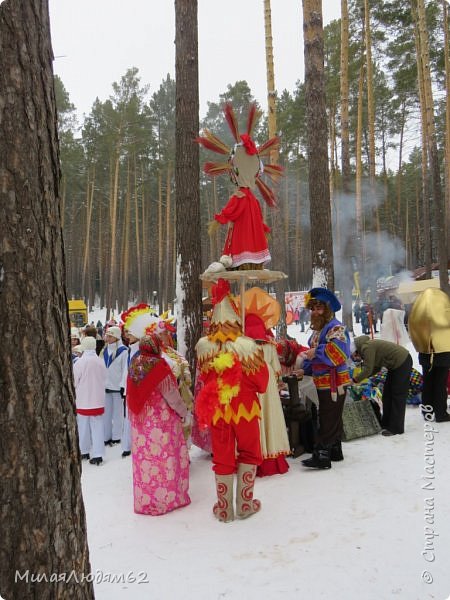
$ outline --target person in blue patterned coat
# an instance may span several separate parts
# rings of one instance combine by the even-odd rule
[[[310,349],[304,352],[304,359],[303,368],[298,371],[298,375],[312,375],[317,390],[319,401],[319,427],[317,438],[312,457],[302,461],[303,465],[310,468],[327,469],[331,467],[331,461],[343,460],[341,441],[343,426],[342,417],[346,388],[350,383],[350,379],[347,361],[350,355],[350,342],[349,335],[344,325],[335,317],[335,313],[340,310],[341,304],[335,295],[329,289],[317,287],[310,290],[305,297],[305,305],[311,312],[311,328],[313,332],[308,342]]]

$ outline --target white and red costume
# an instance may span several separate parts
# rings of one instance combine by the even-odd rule
[[[83,456],[89,455],[91,459],[96,458],[103,458],[104,450],[104,429],[103,418],[105,403],[105,386],[107,375],[107,369],[102,359],[97,356],[95,349],[95,338],[85,338],[85,342],[88,346],[84,351],[82,357],[75,363],[73,368],[76,397],[76,406],[80,451]]]

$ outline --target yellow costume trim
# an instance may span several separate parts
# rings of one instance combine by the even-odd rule
[[[259,418],[261,413],[260,407],[257,401],[254,401],[250,413],[243,404],[240,404],[237,413],[233,410],[230,404],[224,406],[216,409],[212,421],[213,426],[222,418],[228,425],[232,421],[237,425],[242,418],[249,422],[256,417]]]
[[[292,454],[292,451],[284,450],[280,450],[280,451],[266,455],[263,456],[264,459],[275,459],[281,456],[288,456]]]
[[[225,405],[229,404],[231,402],[232,398],[236,397],[239,393],[240,389],[240,385],[231,386],[227,385],[220,385],[221,381],[219,378],[219,400],[220,404]]]
[[[222,353],[215,357],[211,362],[212,367],[218,374],[223,373],[224,370],[233,366],[234,362],[234,357],[232,353],[226,352],[227,353]]]
[[[230,341],[234,342],[237,338],[241,336],[240,326],[237,322],[233,323],[228,322],[224,324],[219,324],[213,323],[210,327],[208,335],[208,339],[213,342],[226,343],[224,342]]]
[[[156,313],[150,308],[148,307],[144,307],[146,308],[140,308],[135,310],[128,315],[124,324],[124,328],[127,329],[131,326],[134,321],[140,316],[144,314],[149,314],[153,316],[154,317],[156,317]]]
[[[334,342],[328,342],[325,347],[325,353],[334,365],[339,365],[345,363],[347,356],[344,351],[339,348]]]

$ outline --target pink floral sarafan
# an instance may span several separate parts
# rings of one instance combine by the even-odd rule
[[[157,387],[152,393],[150,400],[145,406],[141,414],[137,416],[130,415],[132,428],[133,487],[134,491],[134,511],[141,514],[160,515],[189,504],[190,500],[188,492],[189,484],[189,456],[182,429],[182,424],[179,417],[168,405]]]

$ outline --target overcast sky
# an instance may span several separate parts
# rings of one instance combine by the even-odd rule
[[[150,94],[156,91],[169,72],[174,79],[175,69],[175,49],[174,0],[50,0],[50,12],[53,50],[55,55],[54,72],[60,76],[79,114],[89,113],[96,96],[103,101],[111,95],[113,81],[119,81],[129,67],[138,67],[142,83],[150,85]],[[253,94],[264,110],[267,105],[265,56],[264,11],[264,0],[198,0],[200,105],[200,118],[205,116],[208,101],[217,101],[228,85],[246,79]],[[276,89],[279,93],[285,89],[293,92],[297,80],[303,79],[302,0],[271,0],[271,7]],[[340,17],[340,2],[336,0],[323,0],[324,24]]]

